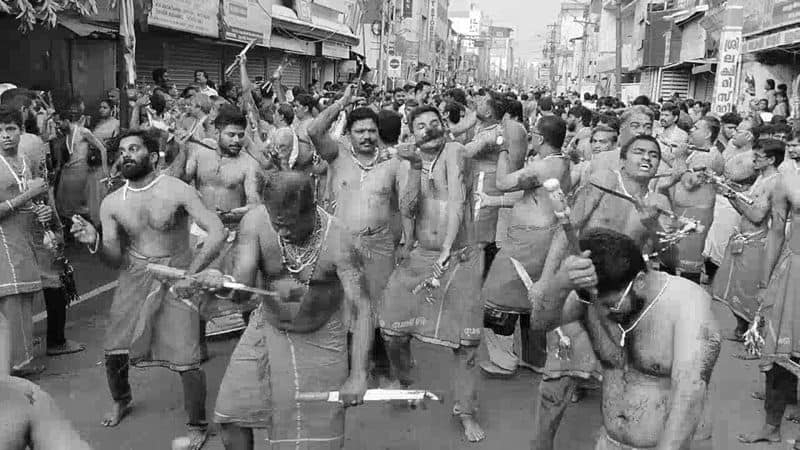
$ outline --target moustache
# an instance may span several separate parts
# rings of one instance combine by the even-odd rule
[[[431,129],[426,131],[421,141],[417,144],[422,145],[427,143],[433,141],[437,140],[445,136],[444,130],[440,128],[436,129]]]

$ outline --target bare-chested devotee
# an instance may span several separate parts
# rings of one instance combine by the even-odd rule
[[[731,310],[736,321],[736,326],[729,338],[743,343],[745,333],[753,320],[758,306],[758,287],[762,274],[756,269],[764,263],[764,252],[768,234],[772,192],[780,175],[778,168],[783,162],[786,145],[780,141],[772,139],[758,141],[753,149],[755,157],[755,168],[759,175],[755,182],[745,194],[755,201],[750,206],[734,195],[726,195],[731,205],[741,216],[734,233],[727,244],[721,266],[714,279],[712,292],[715,299],[725,303]],[[746,359],[758,359],[747,355],[738,355]]]
[[[764,335],[764,346],[759,364],[760,368],[766,375],[766,386],[764,403],[765,415],[765,424],[760,430],[739,436],[739,441],[747,443],[781,441],[780,427],[786,407],[796,402],[798,377],[797,372],[800,350],[800,341],[798,337],[800,326],[800,310],[797,306],[799,295],[798,284],[800,269],[800,227],[795,226],[800,220],[800,174],[786,171],[778,177],[772,194],[771,211],[771,220],[758,284],[759,292],[757,296],[759,304],[754,321],[765,318]],[[800,449],[800,438],[792,448]],[[792,221],[787,231],[787,221]]]
[[[102,420],[103,426],[116,426],[131,409],[132,393],[128,379],[129,365],[164,367],[181,374],[192,449],[199,449],[208,437],[205,406],[206,388],[205,374],[201,368],[200,336],[198,307],[186,298],[192,294],[186,281],[180,281],[170,287],[145,268],[150,263],[162,264],[185,270],[190,274],[196,273],[210,263],[218,253],[225,239],[224,227],[218,217],[205,207],[197,191],[178,179],[155,172],[159,157],[159,143],[146,131],[135,131],[121,135],[118,143],[122,174],[127,180],[125,185],[104,199],[100,211],[103,234],[99,234],[92,225],[78,216],[73,216],[72,233],[78,241],[87,245],[92,253],[98,253],[106,264],[120,268],[119,283],[110,309],[105,346],[105,367],[114,407]],[[191,251],[189,230],[192,220],[208,234],[200,252]]]
[[[538,314],[533,319],[535,327],[553,328],[559,324],[581,319],[588,332],[593,348],[603,365],[602,404],[603,426],[595,450],[678,449],[698,448],[693,439],[702,422],[710,378],[720,350],[720,335],[711,308],[711,298],[702,287],[685,279],[662,272],[648,270],[639,246],[634,239],[612,230],[597,228],[585,230],[580,239],[581,256],[568,256],[542,292],[533,294],[531,299]],[[562,309],[558,303],[567,299],[572,290],[577,290],[581,300],[589,299],[588,290],[596,290],[596,301],[587,305],[574,298],[567,300]],[[710,439],[701,444],[710,449]]]
[[[651,109],[642,105],[636,105],[627,109],[621,116],[620,121],[619,137],[617,141],[619,147],[614,150],[595,154],[591,160],[589,172],[592,173],[603,170],[617,170],[619,167],[620,148],[631,140],[634,136],[645,135],[652,135],[653,127],[653,113]]]
[[[572,225],[578,233],[590,229],[600,227],[618,230],[633,240],[640,249],[640,253],[653,246],[652,242],[660,225],[658,212],[653,208],[658,207],[669,209],[669,202],[665,195],[649,191],[649,187],[661,161],[660,147],[656,139],[647,135],[633,137],[620,151],[620,169],[613,171],[605,170],[591,174],[586,186],[580,191],[573,208]],[[536,426],[532,448],[539,450],[551,450],[563,415],[572,398],[576,397],[581,380],[599,379],[597,358],[592,348],[588,346],[589,340],[585,329],[580,322],[574,321],[562,325],[556,332],[548,335],[548,350],[547,361],[537,400]],[[550,273],[564,256],[566,240],[563,233],[557,233],[545,273]],[[630,195],[642,202],[638,207],[630,202],[602,191],[590,183]],[[568,358],[559,358],[556,352],[562,335],[568,339],[570,350]],[[546,278],[539,281],[546,284]]]
[[[533,280],[537,281],[547,258],[551,241],[560,227],[550,205],[547,192],[541,185],[541,180],[556,178],[566,187],[570,186],[570,160],[563,155],[562,148],[566,133],[566,123],[560,117],[550,116],[541,118],[534,127],[532,144],[537,154],[534,160],[523,168],[511,169],[518,163],[519,154],[506,154],[512,147],[502,149],[497,166],[497,190],[504,192],[524,191],[522,198],[513,204],[506,240],[492,263],[481,293],[485,310],[484,324],[492,333],[487,332],[487,346],[489,350],[490,361],[480,365],[484,371],[492,375],[512,375],[519,360],[512,353],[513,336],[518,317],[524,329],[531,310],[525,286],[518,276],[510,258],[514,258],[524,266]],[[539,347],[539,361],[531,361],[541,368],[544,362],[545,336],[533,334],[528,344]]]
[[[478,247],[469,243],[468,229],[471,218],[467,190],[463,145],[453,142],[447,142],[440,113],[435,107],[426,106],[415,109],[410,115],[410,127],[423,160],[419,205],[411,240],[416,240],[416,246],[391,275],[379,313],[380,325],[386,344],[394,380],[405,386],[412,384],[411,338],[453,349],[452,372],[455,405],[452,413],[460,418],[467,441],[481,441],[485,435],[475,419],[477,384],[480,378],[477,362],[477,349],[481,338],[483,311],[480,293],[483,256]]]
[[[703,254],[707,233],[713,222],[716,191],[714,184],[707,182],[703,173],[687,172],[673,178],[673,186],[659,185],[660,189],[668,190],[675,214],[679,216],[695,219],[704,227],[679,241],[675,246],[673,261],[666,260],[666,268],[674,273],[699,283],[701,274],[705,265],[705,258]],[[703,168],[721,176],[726,163],[714,144],[720,131],[720,123],[716,118],[706,115],[695,123],[689,134],[689,143],[692,150],[685,158],[683,152],[677,153],[673,165],[676,170],[690,170]]]
[[[374,315],[377,310],[390,276],[394,270],[396,261],[408,257],[414,243],[413,219],[419,194],[422,163],[419,157],[408,151],[400,151],[397,155],[413,156],[413,163],[381,151],[378,146],[378,115],[371,108],[356,108],[348,115],[345,129],[346,135],[338,141],[333,139],[328,131],[339,115],[352,101],[352,88],[348,87],[343,97],[322,112],[308,127],[310,136],[321,157],[328,162],[328,187],[327,198],[331,206],[329,210],[350,232],[356,235],[356,244],[364,264],[363,269]],[[399,240],[396,222],[399,218],[406,238],[404,246],[398,248]],[[375,363],[387,362],[380,351],[375,356],[379,358]],[[378,332],[375,349],[382,349]],[[345,311],[345,322],[349,324],[349,307]]]
[[[295,394],[313,391],[339,391],[344,407],[360,403],[367,386],[368,354],[374,334],[368,296],[361,272],[360,252],[347,228],[315,203],[312,178],[299,172],[281,171],[269,175],[265,191],[265,205],[252,209],[242,220],[234,254],[226,272],[238,282],[253,286],[261,272],[268,288],[278,293],[275,297],[263,297],[231,357],[220,387],[215,409],[215,421],[221,424],[224,445],[227,450],[249,450],[254,448],[254,429],[266,430],[269,448],[338,449],[344,445],[345,415],[341,405],[327,402],[298,402]],[[209,269],[198,276],[200,285],[221,290],[224,280],[221,271]],[[342,316],[345,299],[353,308],[353,350],[348,353],[347,332]],[[250,296],[234,291],[233,300],[248,300]]]
[[[195,144],[187,155],[187,160],[181,178],[188,183],[193,183],[207,209],[215,211],[227,229],[226,244],[217,258],[223,258],[232,245],[240,220],[251,207],[260,204],[260,164],[247,153],[242,151],[244,145],[247,120],[237,107],[223,104],[219,110],[214,120],[216,131],[216,140],[205,141],[216,150]],[[245,325],[238,305],[222,300],[205,297],[202,302],[201,318],[209,320],[201,322],[201,332],[208,336],[224,334],[244,329]],[[198,225],[192,223],[191,232],[191,247],[197,251],[203,247],[206,234]]]

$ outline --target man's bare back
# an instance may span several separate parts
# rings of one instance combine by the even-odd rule
[[[77,432],[63,416],[50,396],[33,383],[22,378],[10,377],[0,379],[0,437],[0,448],[7,450],[23,450],[27,449],[46,450],[89,450],[90,446],[82,440]]]

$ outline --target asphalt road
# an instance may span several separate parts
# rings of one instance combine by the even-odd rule
[[[68,338],[86,343],[89,347],[82,353],[54,358],[41,357],[40,361],[47,365],[47,370],[35,381],[51,394],[81,434],[95,449],[132,450],[154,450],[169,449],[171,440],[183,433],[185,420],[180,382],[177,375],[163,369],[132,369],[131,376],[135,402],[133,413],[115,429],[102,428],[100,420],[110,403],[103,364],[102,343],[106,313],[110,304],[115,274],[81,249],[71,249],[69,253],[75,266],[80,293],[91,293],[69,309],[67,330]],[[346,448],[350,450],[449,450],[453,449],[518,450],[528,449],[532,433],[532,409],[539,378],[528,372],[523,372],[511,380],[484,379],[480,390],[481,406],[479,417],[487,433],[486,441],[478,444],[467,444],[461,437],[459,424],[449,415],[449,403],[432,405],[426,410],[398,410],[386,405],[368,405],[349,410],[347,415]],[[742,445],[736,441],[736,434],[757,429],[763,423],[764,415],[761,402],[751,398],[751,391],[763,389],[763,377],[758,371],[756,362],[744,362],[730,357],[742,349],[727,340],[713,376],[713,448],[722,450],[791,448],[789,440],[800,434],[800,427],[788,422],[783,425],[783,444]],[[599,391],[594,391],[584,400],[568,409],[556,442],[556,449],[592,449],[595,434],[601,425]],[[413,350],[417,361],[419,386],[448,391],[450,374],[447,364],[451,357],[448,350],[417,344]],[[236,337],[210,342],[211,359],[205,366],[208,382],[207,410],[212,411],[219,384],[229,357],[236,343]],[[715,305],[717,316],[724,327],[731,327],[733,320],[725,308]],[[215,435],[204,448],[222,449],[220,437]],[[36,329],[39,336],[43,337],[45,323],[40,313]],[[42,305],[35,305],[35,313],[42,310]]]

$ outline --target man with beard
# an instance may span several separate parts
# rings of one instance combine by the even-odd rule
[[[770,211],[772,193],[779,174],[778,167],[784,160],[785,145],[778,140],[759,140],[755,149],[755,166],[759,176],[746,193],[755,202],[749,206],[734,195],[726,196],[733,208],[742,216],[734,234],[728,243],[719,273],[713,284],[713,298],[726,304],[731,310],[736,320],[737,324],[730,339],[743,342],[743,336],[752,322],[758,306],[758,285],[761,275],[755,268],[762,264],[769,226],[768,220]],[[742,359],[755,359],[742,355]]]
[[[420,106],[427,105],[432,91],[433,91],[433,86],[429,82],[425,81],[419,81],[414,87],[414,97]]]
[[[376,314],[389,278],[395,267],[395,262],[407,258],[414,243],[414,218],[420,187],[420,172],[423,164],[411,150],[399,152],[396,157],[388,157],[388,152],[381,152],[378,147],[378,116],[371,108],[356,108],[348,115],[345,130],[347,136],[337,142],[327,132],[340,113],[353,101],[352,86],[348,86],[343,97],[320,114],[309,126],[309,134],[321,157],[328,162],[328,195],[332,205],[329,210],[345,228],[356,235],[357,250],[364,263],[363,268],[373,314]],[[396,231],[398,218],[401,223],[403,233],[406,237],[405,246],[398,248],[399,240]],[[350,325],[351,304],[345,302],[345,324]],[[385,362],[385,357],[377,353],[378,363]],[[381,349],[380,340],[376,340],[376,348]],[[400,157],[409,157],[408,162]]]
[[[661,147],[662,155],[666,161],[671,162],[673,158],[672,156],[674,149],[684,145],[688,142],[688,133],[677,126],[677,121],[680,115],[680,109],[677,105],[670,103],[665,103],[660,110],[659,120],[663,130],[657,137]]]
[[[770,223],[763,260],[761,264],[757,298],[758,306],[754,321],[759,322],[764,318],[764,344],[759,367],[766,375],[766,386],[764,400],[765,424],[759,431],[738,436],[739,441],[745,443],[768,442],[781,442],[780,426],[787,406],[797,402],[797,371],[800,342],[796,337],[800,318],[800,311],[797,307],[799,290],[796,281],[799,277],[798,251],[800,239],[800,228],[794,225],[800,222],[798,215],[800,201],[800,176],[794,171],[785,171],[777,178],[771,198]],[[800,439],[796,439],[793,448],[800,448]]]
[[[633,137],[641,135],[652,135],[653,123],[653,111],[649,108],[641,105],[637,105],[628,109],[621,117],[618,144],[622,146],[626,145]],[[605,170],[619,170],[620,152],[619,147],[617,149],[595,155],[591,162],[589,172],[593,173]]]
[[[602,409],[604,427],[595,448],[599,450],[631,450],[648,448],[685,449],[698,437],[706,406],[710,379],[720,351],[720,338],[709,295],[698,285],[663,272],[649,270],[634,239],[612,230],[596,228],[583,231],[579,244],[582,255],[568,257],[550,279],[543,291],[532,293],[532,301],[538,313],[533,328],[552,328],[562,323],[581,320],[589,334],[592,347],[603,364]],[[596,290],[595,301],[589,304],[567,299],[574,288],[582,300],[590,297],[589,290]]]
[[[410,343],[412,336],[424,342],[449,348],[454,352],[452,373],[455,402],[452,413],[459,417],[467,440],[474,443],[486,437],[475,418],[478,372],[476,361],[482,326],[482,305],[479,297],[483,258],[478,246],[470,244],[468,223],[470,219],[468,205],[464,149],[461,144],[446,141],[439,111],[433,106],[422,106],[411,112],[411,127],[422,158],[422,178],[420,186],[420,200],[413,233],[407,234],[407,239],[416,241],[416,246],[391,275],[379,313],[380,325],[387,347],[393,377],[403,386],[410,386],[412,362]]]
[[[592,112],[588,109],[582,106],[574,106],[569,110],[567,120],[567,135],[565,139],[566,146],[566,153],[574,159],[579,159],[581,154],[585,153],[589,147],[589,142],[592,130],[590,126],[592,116]]]
[[[717,146],[720,151],[723,152],[727,149],[730,142],[734,137],[736,133],[738,125],[742,122],[742,118],[736,113],[731,112],[725,114],[720,118],[721,126],[722,126],[720,134],[717,141]]]
[[[481,293],[485,310],[484,324],[491,332],[487,332],[487,344],[490,360],[480,365],[484,372],[494,375],[509,376],[516,371],[519,360],[512,352],[513,335],[518,317],[527,336],[527,323],[531,311],[525,288],[514,269],[510,258],[518,259],[536,281],[548,257],[548,250],[559,226],[551,208],[547,193],[541,185],[541,180],[557,178],[567,190],[570,185],[570,162],[561,151],[566,133],[566,123],[556,116],[545,116],[538,121],[533,131],[533,145],[537,155],[534,161],[522,168],[520,160],[524,158],[524,151],[514,147],[502,149],[497,165],[497,189],[501,192],[523,191],[523,197],[513,204],[506,240],[491,265]],[[543,367],[545,335],[533,334],[528,342],[538,353],[534,361],[528,361],[536,367]],[[515,150],[513,155],[507,154],[511,149]]]
[[[334,449],[344,445],[345,415],[342,407],[360,404],[367,387],[368,356],[374,331],[371,319],[369,300],[361,271],[360,250],[348,228],[315,204],[312,179],[298,172],[282,171],[270,174],[265,191],[265,204],[249,211],[242,221],[232,265],[227,271],[237,282],[255,286],[260,271],[269,288],[278,293],[272,297],[260,297],[261,302],[232,355],[221,384],[215,407],[215,421],[222,425],[223,442],[227,450],[251,450],[260,446],[254,445],[254,429],[266,429],[268,446],[274,448]],[[339,391],[341,404],[322,402],[303,403],[296,400],[296,394],[310,391]],[[225,279],[219,270],[209,269],[198,276],[199,285],[222,290]],[[350,305],[354,314],[352,350],[348,351],[347,330],[342,317],[344,305]],[[249,300],[249,295],[231,291],[233,301]]]
[[[780,164],[779,169],[780,173],[787,175],[800,175],[800,156],[800,136],[794,135],[788,139],[786,146],[787,151],[786,154],[787,158]]]
[[[659,167],[661,160],[660,146],[655,138],[647,135],[640,135],[635,137],[620,149],[620,170],[612,171],[607,170],[592,174],[586,186],[579,193],[573,207],[572,222],[575,229],[581,234],[586,230],[599,227],[619,230],[635,242],[641,253],[655,246],[656,232],[661,226],[657,207],[669,210],[669,201],[666,196],[650,191],[649,186]],[[549,351],[545,374],[539,389],[536,431],[533,442],[538,450],[552,449],[558,427],[571,398],[575,395],[578,384],[577,378],[588,379],[596,377],[597,361],[593,349],[587,346],[586,330],[578,323],[566,320],[559,333],[551,333],[548,340],[548,350],[555,350],[562,334],[572,343],[571,357],[565,361],[559,361],[555,352]],[[539,271],[543,275],[536,288],[543,289],[550,282],[548,275],[552,273],[565,256],[567,242],[563,233],[557,233],[554,238],[547,265]],[[594,184],[630,195],[641,202],[639,206],[598,189]]]
[[[599,123],[592,131],[590,138],[590,152],[582,155],[583,161],[573,166],[572,171],[572,188],[576,189],[583,186],[588,182],[591,165],[591,161],[599,154],[613,150],[617,147],[618,135],[618,131],[606,125]]]
[[[672,261],[665,261],[667,266],[673,273],[687,278],[698,283],[705,264],[703,253],[706,237],[713,220],[716,195],[715,186],[704,179],[704,173],[682,172],[700,168],[704,168],[718,175],[722,175],[724,168],[724,159],[714,145],[720,130],[719,120],[711,116],[703,116],[694,124],[689,136],[689,143],[694,149],[684,160],[682,155],[675,158],[674,167],[679,174],[672,177],[670,185],[663,186],[662,190],[669,193],[675,214],[682,217],[692,218],[702,224],[703,228],[680,240],[675,246]]]
[[[240,221],[249,209],[261,203],[259,194],[260,186],[260,164],[248,154],[242,152],[247,124],[246,117],[235,107],[228,105],[222,105],[214,121],[218,140],[214,143],[215,151],[201,145],[193,145],[187,156],[187,161],[181,179],[188,183],[193,183],[200,195],[206,208],[215,211],[227,229],[227,244],[219,256],[221,259],[230,250]],[[238,306],[229,302],[209,298],[202,302],[203,306],[202,314],[209,322],[201,322],[201,328],[205,336],[220,335],[244,329],[245,325]],[[195,224],[191,224],[191,242],[193,249],[202,250],[207,234]]]
[[[151,263],[168,265],[193,275],[211,262],[220,250],[225,238],[225,230],[219,218],[205,207],[197,192],[178,179],[154,172],[159,158],[158,142],[145,131],[134,131],[121,135],[118,146],[126,185],[104,198],[100,210],[103,235],[99,234],[92,225],[79,216],[73,216],[72,232],[77,241],[87,245],[91,253],[99,253],[105,264],[122,269],[111,307],[105,345],[105,367],[113,402],[112,410],[101,420],[104,426],[116,426],[131,409],[132,395],[128,379],[129,365],[160,366],[179,373],[182,382],[192,450],[200,449],[208,436],[205,409],[206,384],[205,375],[201,368],[200,336],[198,306],[187,299],[192,294],[189,281],[179,281],[170,288],[146,268]],[[193,252],[189,241],[191,220],[208,234],[199,252]]]

